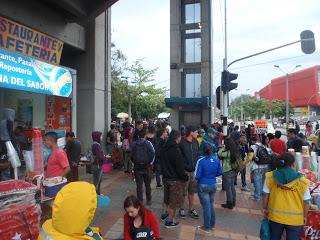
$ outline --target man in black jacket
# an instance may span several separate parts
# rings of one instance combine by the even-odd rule
[[[153,146],[150,142],[145,139],[146,135],[146,131],[144,129],[135,133],[133,137],[134,141],[131,146],[131,159],[134,165],[134,174],[136,182],[137,190],[137,196],[140,201],[143,202],[143,182],[145,185],[146,193],[147,205],[151,205],[151,179],[149,169],[153,160],[155,156],[155,152]]]
[[[163,180],[166,182],[164,192],[164,202],[168,207],[168,217],[166,220],[165,227],[170,228],[178,226],[179,223],[175,221],[176,209],[183,207],[184,198],[184,194],[185,184],[188,180],[188,176],[184,169],[184,164],[182,155],[179,146],[181,139],[181,135],[177,130],[172,130],[170,134],[169,139],[164,145],[160,154],[161,169],[163,176]]]
[[[195,179],[194,180],[194,175],[195,167],[199,158],[199,146],[198,142],[196,138],[198,134],[196,128],[192,126],[188,126],[186,129],[186,135],[182,139],[179,145],[181,152],[183,157],[185,170],[189,177],[189,180],[187,184],[185,193],[185,197],[188,196],[189,208],[189,214],[191,218],[197,219],[200,217],[194,208],[194,196],[197,191],[197,183]],[[184,208],[182,208],[179,212],[180,217],[183,218],[186,216]]]

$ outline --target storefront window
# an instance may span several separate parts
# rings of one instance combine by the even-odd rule
[[[186,63],[190,63],[201,62],[201,38],[188,38],[186,39],[185,40],[185,61]]]
[[[189,98],[194,98],[201,97],[201,73],[188,73],[186,74],[185,75],[185,80],[186,92],[185,96]]]
[[[201,20],[201,16],[200,3],[195,3],[191,4],[186,4],[185,7],[185,24],[199,23]]]

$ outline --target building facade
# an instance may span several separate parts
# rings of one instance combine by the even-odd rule
[[[72,69],[72,93],[66,97],[52,92],[47,95],[27,89],[24,91],[17,87],[7,88],[0,84],[0,108],[13,108],[18,114],[18,125],[31,129],[35,127],[54,130],[58,129],[75,131],[86,148],[91,145],[91,131],[96,130],[105,132],[111,120],[111,52],[111,6],[117,0],[63,0],[59,1],[49,0],[32,0],[28,1],[10,0],[1,1],[0,15],[2,22],[0,31],[2,42],[0,42],[0,49],[11,45],[16,47],[7,52],[9,57],[11,51],[19,56],[25,57],[20,51],[24,45],[30,53],[30,62],[40,58],[40,65],[45,66],[46,61],[45,56],[48,46],[37,48],[36,43],[41,44],[41,39],[37,40],[38,33],[51,39],[49,43],[55,42],[51,48],[56,49],[58,44],[60,51],[59,61],[52,62],[52,69],[57,65]],[[11,20],[18,27],[20,23],[21,34],[10,28],[15,25],[10,24]],[[20,84],[25,86],[27,79],[21,78]],[[9,39],[7,35],[10,30],[15,37]],[[23,36],[26,28],[31,35]],[[6,73],[5,69],[1,69],[0,73]],[[34,45],[30,51],[28,46]],[[9,28],[4,28],[6,23]],[[33,43],[27,43],[32,39]],[[66,81],[63,77],[60,81]],[[5,36],[7,43],[4,42]]]
[[[288,75],[288,83],[289,101],[295,108],[295,116],[320,115],[320,66],[318,65],[312,67],[295,72]],[[285,101],[286,97],[286,76],[282,76],[271,80],[270,84],[269,84],[255,94],[261,98],[270,100],[275,99]]]
[[[198,126],[202,123],[211,123],[211,102],[213,89],[212,80],[212,69],[211,22],[211,0],[171,0],[170,3],[170,98],[166,98],[166,106],[171,108],[171,123],[173,127],[178,128],[181,124]]]

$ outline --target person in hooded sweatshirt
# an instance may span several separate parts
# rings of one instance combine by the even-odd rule
[[[13,109],[5,108],[3,111],[3,120],[1,120],[0,125],[0,157],[1,155],[0,164],[0,181],[3,181],[12,179],[12,175],[10,173],[10,164],[7,159],[6,154],[7,154],[7,150],[5,142],[10,141],[11,141],[14,147],[17,147],[15,146],[14,137],[14,130],[13,132],[14,126],[15,112]]]
[[[180,149],[179,144],[181,140],[181,136],[180,131],[172,130],[169,136],[168,141],[164,144],[163,149],[160,154],[160,160],[161,170],[163,175],[163,179],[166,183],[164,186],[164,204],[168,207],[167,212],[169,213],[165,216],[161,216],[161,219],[165,221],[165,228],[172,228],[177,227],[179,223],[175,221],[176,210],[182,208],[184,201],[184,196],[186,183],[189,178],[187,174],[184,169],[184,162],[182,154]]]
[[[304,225],[305,225],[309,207],[309,202],[311,198],[309,187],[310,183],[309,180],[295,170],[295,157],[289,153],[285,153],[279,157],[279,165],[277,169],[271,172],[266,173],[266,177],[263,189],[263,210],[264,214],[269,220],[271,236],[271,240],[280,240],[284,230],[286,230],[287,240],[299,240]]]
[[[94,162],[92,167],[93,177],[93,182],[96,188],[96,191],[99,196],[100,194],[100,188],[102,177],[103,170],[102,167],[104,161],[111,158],[109,155],[105,156],[101,145],[101,139],[102,133],[98,131],[94,131],[93,133],[92,131],[92,138],[93,142],[92,147],[92,153],[94,158]]]
[[[44,222],[40,231],[38,238],[38,240],[101,240],[103,239],[99,233],[99,228],[90,226],[95,214],[97,208],[106,207],[110,206],[110,199],[105,196],[96,195],[95,186],[87,182],[78,181],[70,183],[63,187],[58,193],[54,200],[52,212],[52,218]]]

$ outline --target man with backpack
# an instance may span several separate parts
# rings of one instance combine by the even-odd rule
[[[250,199],[257,201],[261,201],[263,186],[265,179],[265,175],[269,170],[269,166],[272,162],[272,161],[271,157],[266,148],[255,135],[251,139],[251,148],[254,153],[253,161],[251,163],[251,168],[250,166],[252,177],[253,175],[253,182],[255,190],[254,191],[254,195],[250,197],[252,198]]]
[[[145,139],[146,135],[146,131],[144,129],[135,132],[133,138],[134,141],[131,146],[131,159],[134,165],[134,174],[136,182],[137,190],[137,196],[140,201],[143,202],[143,188],[142,184],[145,184],[146,193],[147,205],[151,205],[151,178],[149,173],[149,169],[153,160],[155,156],[155,151],[151,143]]]

